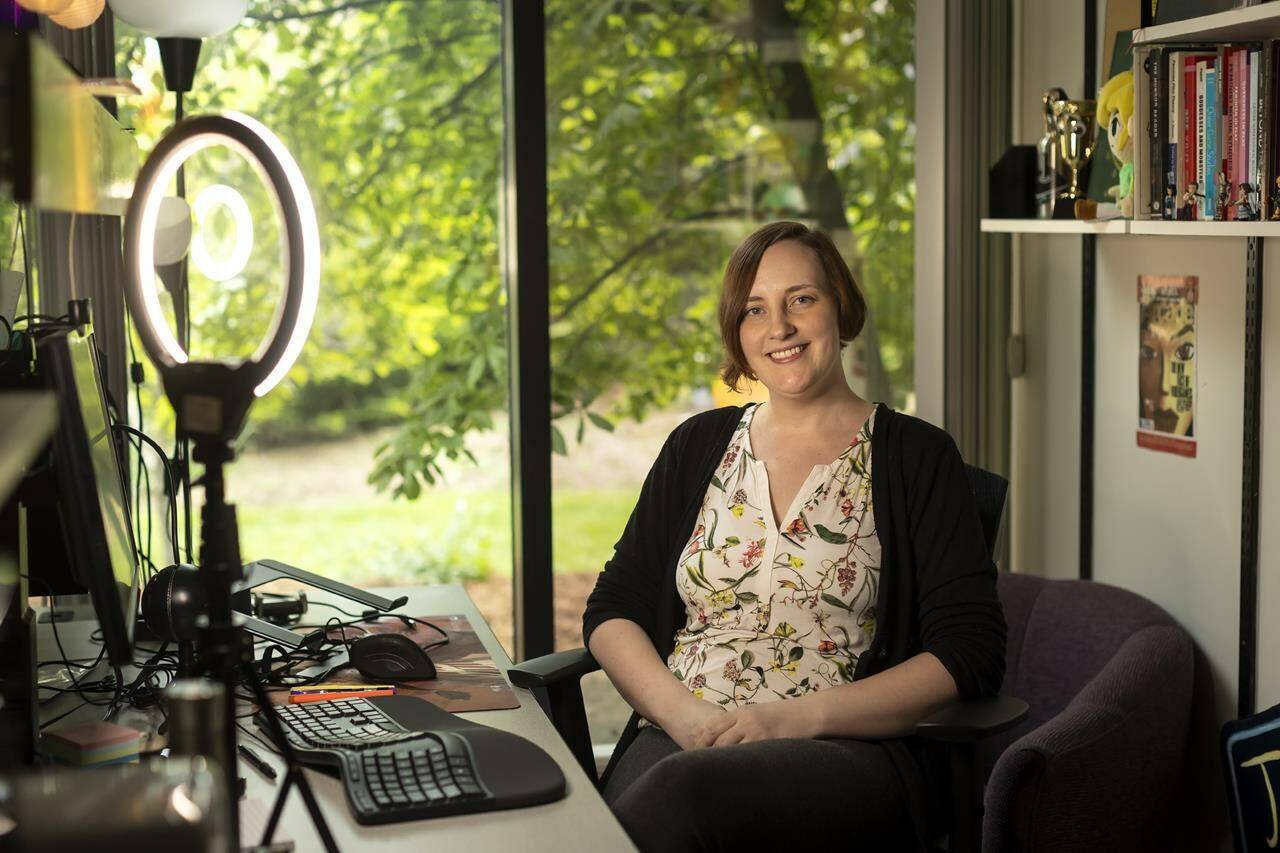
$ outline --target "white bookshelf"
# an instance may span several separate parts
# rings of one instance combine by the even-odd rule
[[[1240,8],[1161,25],[1134,30],[1134,45],[1195,41],[1247,41],[1275,37],[1280,31],[1280,2],[1273,1],[1246,8]]]
[[[1138,235],[1234,237],[1280,237],[1280,222],[1246,221],[1246,222],[1138,220],[1129,221],[1128,233]]]
[[[986,218],[981,220],[980,229],[985,233],[1036,234],[1127,234],[1145,236],[1280,237],[1280,221],[1241,222],[1191,221],[1171,221],[1152,219],[1090,221]],[[1133,38],[1135,47],[1154,46],[1164,43],[1255,41],[1280,37],[1280,0],[1135,30]],[[1136,137],[1143,138],[1147,131],[1144,121],[1148,115],[1146,73],[1135,61],[1135,115],[1140,125]],[[1138,184],[1147,167],[1144,148],[1135,145],[1134,155],[1135,177],[1135,204],[1146,204]],[[1106,156],[1102,147],[1095,156]]]
[[[1135,30],[1133,58],[1135,140],[1147,140],[1150,136],[1150,86],[1145,58],[1163,44],[1191,43],[1262,42],[1280,37],[1280,0]],[[1191,222],[1166,222],[1167,230],[1141,226],[1129,233],[1211,236],[1280,236],[1267,222],[1240,223],[1241,228],[1234,228],[1235,223]],[[1133,150],[1134,206],[1137,211],[1149,211],[1154,200],[1150,198],[1149,174],[1154,165],[1149,163],[1150,153],[1146,144],[1135,144]],[[1265,164],[1261,170],[1262,191],[1269,194],[1272,182]]]
[[[1093,234],[1159,236],[1253,237],[1280,237],[1280,221],[1248,222],[1137,220],[1118,219],[1098,221],[1017,219],[981,219],[980,230],[984,233],[1034,234]]]
[[[980,220],[980,230],[985,233],[1033,233],[1056,234],[1122,234],[1127,233],[1128,220],[1119,219],[1107,220],[1078,220],[1000,219],[989,218]]]

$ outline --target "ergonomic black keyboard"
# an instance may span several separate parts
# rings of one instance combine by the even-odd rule
[[[554,801],[564,796],[564,778],[552,759],[533,744],[518,736],[465,721],[412,696],[341,699],[276,707],[288,740],[303,763],[339,770],[355,820],[362,824],[377,824],[494,810]],[[260,713],[254,718],[259,727],[270,733]]]

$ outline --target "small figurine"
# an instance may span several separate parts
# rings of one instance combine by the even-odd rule
[[[1258,209],[1253,197],[1257,190],[1251,183],[1239,183],[1238,188],[1238,193],[1234,203],[1236,211],[1236,220],[1241,221],[1254,221],[1258,219]]]
[[[1197,182],[1188,182],[1180,200],[1179,219],[1186,221],[1194,221],[1198,219],[1198,200],[1205,197],[1198,192],[1199,188]]]
[[[1214,205],[1214,221],[1226,221],[1228,217],[1228,212],[1230,205],[1231,187],[1223,171],[1217,171]]]
[[[1132,143],[1133,121],[1134,84],[1132,71],[1126,70],[1108,80],[1100,91],[1096,108],[1098,119],[1106,129],[1110,149],[1118,166],[1118,184],[1107,189],[1107,195],[1115,199],[1123,217],[1133,218],[1133,147]]]
[[[1173,220],[1177,217],[1176,208],[1176,201],[1175,192],[1173,187],[1166,187],[1165,196],[1163,200],[1162,217],[1165,220]]]
[[[1276,191],[1271,197],[1271,221],[1280,221],[1280,175],[1275,178]]]

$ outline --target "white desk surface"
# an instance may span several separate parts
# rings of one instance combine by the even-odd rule
[[[631,851],[635,848],[529,691],[512,687],[522,706],[517,709],[463,713],[458,716],[526,737],[549,753],[558,763],[567,780],[567,797],[557,802],[539,806],[377,826],[362,826],[353,821],[340,780],[316,771],[304,770],[339,847],[342,851],[462,851],[470,853],[542,851],[562,853],[577,851]],[[468,617],[495,663],[505,672],[512,663],[462,586],[454,584],[428,587],[380,589],[374,591],[392,598],[408,594],[410,602],[400,611],[412,616],[461,612]],[[241,759],[240,772],[247,782],[246,797],[255,799],[265,818],[284,779],[284,762],[243,732],[240,739],[277,770],[277,781],[271,782]],[[292,839],[298,851],[323,850],[297,789],[292,789],[275,839]],[[319,591],[307,590],[312,601],[329,599]]]

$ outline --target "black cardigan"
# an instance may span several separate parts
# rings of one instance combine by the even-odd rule
[[[925,650],[934,654],[952,676],[963,699],[996,694],[1003,680],[1006,627],[995,587],[996,571],[990,558],[961,456],[949,435],[924,421],[879,405],[872,437],[872,506],[882,550],[876,632],[872,644],[859,658],[854,680],[888,669]],[[625,618],[643,627],[664,662],[673,649],[676,630],[684,624],[684,607],[674,582],[678,559],[690,535],[711,478],[744,411],[742,407],[728,407],[697,414],[672,431],[648,475],[628,523],[586,604],[583,632],[586,643],[597,626],[610,619]],[[909,752],[900,741],[886,741],[904,777],[918,825],[924,834],[924,791],[914,747]],[[606,777],[637,733],[638,716],[633,714],[606,771]]]

